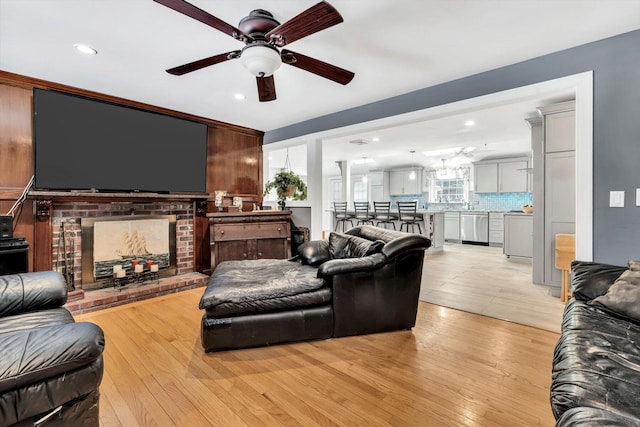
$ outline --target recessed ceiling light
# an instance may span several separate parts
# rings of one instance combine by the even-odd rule
[[[93,55],[97,54],[97,50],[92,47],[88,45],[82,44],[75,44],[74,46],[77,51],[83,54],[88,55]]]
[[[380,140],[380,138],[379,137],[376,137],[372,138],[372,141],[375,142],[379,142]]]
[[[471,127],[475,125],[475,121],[473,120],[468,120],[463,124],[467,127]]]
[[[235,95],[234,93],[234,98],[239,101],[245,100],[246,96],[245,95],[240,93],[236,93]]]

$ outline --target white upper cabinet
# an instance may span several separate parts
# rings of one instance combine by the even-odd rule
[[[497,193],[520,192],[529,192],[528,159],[524,158],[514,158],[512,159],[503,159],[478,163],[474,163],[475,177],[475,192],[480,193]]]
[[[527,169],[528,163],[525,159],[525,161],[502,162],[498,164],[499,172],[499,192],[528,192],[528,171]]]
[[[482,193],[493,193],[498,192],[498,167],[497,163],[485,163],[481,164],[475,164],[475,192]]]
[[[391,170],[389,173],[389,195],[401,195],[405,194],[409,195],[422,193],[422,185],[421,170],[417,168],[412,169],[405,169]],[[410,177],[412,171],[416,174],[413,180]]]

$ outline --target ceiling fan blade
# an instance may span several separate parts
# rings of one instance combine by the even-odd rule
[[[253,39],[238,29],[216,17],[201,9],[183,0],[153,0],[156,2],[185,15],[199,21],[216,29],[235,38],[252,40]]]
[[[272,40],[280,47],[317,32],[343,22],[343,18],[336,9],[328,3],[323,1],[306,10],[270,31],[266,35],[267,40]]]
[[[273,75],[266,77],[256,77],[259,97],[259,101],[262,102],[272,101],[276,99],[275,81]]]
[[[284,49],[281,52],[281,54],[283,61],[293,66],[315,74],[344,85],[348,84],[352,80],[355,75],[354,73],[339,67],[327,63],[307,56]]]
[[[227,60],[232,59],[239,57],[241,52],[240,50],[239,50],[229,52],[220,54],[210,57],[202,59],[166,70],[167,72],[171,74],[180,76],[190,72],[198,70]]]

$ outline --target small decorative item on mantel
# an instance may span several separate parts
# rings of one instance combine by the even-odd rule
[[[307,187],[300,177],[291,170],[288,154],[288,149],[285,164],[285,168],[274,176],[273,180],[268,181],[265,185],[263,196],[266,196],[271,190],[276,189],[277,203],[280,210],[284,210],[286,203],[286,199],[290,198],[294,200],[306,200],[307,196]]]
[[[227,195],[227,191],[225,190],[216,190],[215,192],[214,190],[215,198],[215,205],[218,209],[220,211],[223,205],[223,200],[226,195]]]

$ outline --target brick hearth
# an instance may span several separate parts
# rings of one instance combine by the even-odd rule
[[[157,284],[156,281],[143,283],[138,285],[132,284],[128,285],[125,289],[106,288],[89,291],[84,292],[84,298],[69,302],[64,306],[73,314],[79,314],[98,310],[154,297],[205,286],[210,276],[196,272],[188,273],[160,279]]]

